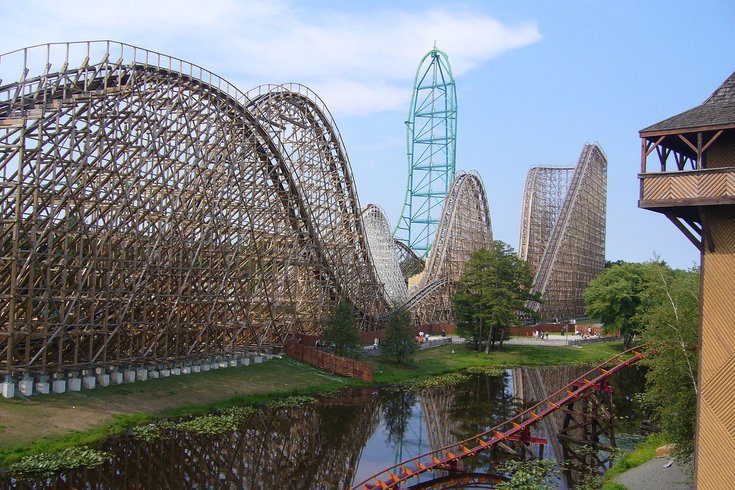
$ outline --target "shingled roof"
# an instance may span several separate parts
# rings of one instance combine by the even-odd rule
[[[703,104],[650,126],[640,131],[641,135],[648,133],[664,131],[672,131],[705,127],[735,125],[735,71],[729,77]]]

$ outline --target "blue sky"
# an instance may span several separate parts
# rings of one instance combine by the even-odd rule
[[[335,2],[319,1],[158,0],[96,3],[48,1],[0,2],[0,52],[47,42],[99,39],[114,39],[179,57],[213,71],[245,91],[264,83],[302,82],[316,91],[334,114],[351,162],[362,207],[371,202],[382,206],[394,224],[400,212],[406,186],[405,127],[413,78],[420,59],[435,43],[449,55],[456,78],[459,104],[457,152],[457,170],[475,170],[482,176],[487,189],[495,237],[517,246],[522,194],[527,170],[534,165],[575,165],[584,142],[599,142],[608,157],[607,259],[650,260],[655,253],[675,267],[689,267],[698,262],[696,250],[664,216],[637,209],[640,144],[638,130],[703,102],[735,69],[735,3],[730,0],[677,1],[478,1],[456,2],[408,1]]]

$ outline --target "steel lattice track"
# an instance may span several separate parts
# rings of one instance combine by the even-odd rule
[[[502,443],[522,437],[525,431],[554,412],[583,397],[591,390],[599,389],[610,376],[638,361],[646,356],[645,346],[639,346],[619,354],[592,369],[537,404],[487,431],[467,439],[431,451],[404,461],[373,475],[354,485],[352,489],[380,489],[401,488],[400,484],[427,472],[432,472],[436,470],[445,471],[455,468],[460,461],[484,451],[490,450]]]

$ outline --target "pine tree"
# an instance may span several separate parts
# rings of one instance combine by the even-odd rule
[[[397,362],[401,363],[410,360],[412,356],[417,350],[417,344],[411,328],[411,315],[407,308],[393,311],[389,317],[385,335],[381,347],[384,355],[389,356],[395,356]]]
[[[346,302],[340,302],[337,307],[333,315],[329,320],[327,327],[324,333],[324,338],[325,344],[333,346],[335,354],[342,357],[359,358],[361,351],[361,345],[359,333],[351,308]]]
[[[530,300],[539,301],[538,297],[530,293],[533,279],[528,265],[517,256],[512,247],[501,241],[495,241],[492,250],[482,249],[473,253],[468,262],[465,274],[459,282],[454,301],[458,332],[480,351],[484,342],[487,353],[497,340],[501,342],[507,337],[507,329],[511,326],[521,324],[524,317],[536,315],[525,307]]]

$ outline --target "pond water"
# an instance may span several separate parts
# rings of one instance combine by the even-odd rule
[[[415,393],[388,389],[352,389],[323,399],[318,403],[289,408],[259,410],[242,421],[238,430],[216,435],[172,431],[167,438],[145,442],[129,434],[107,440],[97,447],[111,454],[105,463],[94,468],[77,470],[42,479],[14,479],[0,474],[0,488],[257,488],[330,489],[345,488],[397,462],[487,430],[552,393],[586,370],[578,367],[513,368],[498,376],[473,375],[466,382]],[[643,390],[643,377],[640,370],[631,367],[612,377],[615,420],[614,429],[618,445],[635,443],[641,418],[636,394]],[[497,462],[508,457],[505,452],[487,452],[464,461],[467,472],[478,476],[461,483],[441,482],[441,488],[491,488]],[[543,421],[532,435],[549,439],[543,457],[561,462],[564,458],[563,444],[554,436],[564,416],[560,413]],[[580,474],[568,471],[557,479],[558,488],[573,488]]]

